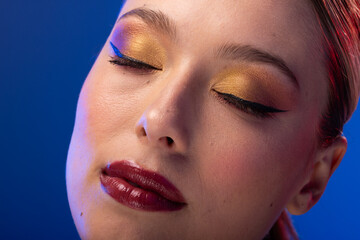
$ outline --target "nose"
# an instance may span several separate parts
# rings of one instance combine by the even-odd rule
[[[169,83],[167,83],[159,92],[156,86],[151,93],[158,92],[155,96],[150,97],[151,101],[147,104],[140,118],[137,122],[135,128],[136,136],[144,143],[156,147],[181,153],[185,153],[189,145],[193,128],[196,123],[194,122],[196,110],[195,109],[193,89],[192,89],[190,84],[174,79]]]

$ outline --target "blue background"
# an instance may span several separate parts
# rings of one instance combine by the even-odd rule
[[[67,1],[49,1],[41,0],[35,1],[17,0],[7,1],[1,0],[0,5],[0,132],[1,168],[0,181],[0,239],[78,239],[67,202],[65,182],[65,162],[75,116],[76,104],[81,85],[112,27],[118,14],[121,1],[106,1],[106,5],[98,1],[89,0]],[[293,218],[298,231],[302,239],[360,239],[360,222],[359,218],[360,210],[358,200],[360,196],[359,180],[360,132],[360,110],[344,129],[349,141],[348,151],[343,162],[333,176],[323,197],[317,205],[307,214]]]

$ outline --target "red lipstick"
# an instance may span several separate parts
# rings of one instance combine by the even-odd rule
[[[182,209],[186,204],[182,195],[178,189],[164,177],[159,174],[141,168],[128,161],[118,161],[107,165],[103,170],[100,179],[103,190],[117,201],[126,206],[135,209],[149,211],[174,211]]]

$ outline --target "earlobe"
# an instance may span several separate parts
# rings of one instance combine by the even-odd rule
[[[319,149],[314,161],[311,171],[310,177],[305,182],[300,190],[290,201],[287,205],[287,208],[290,213],[294,215],[300,215],[305,213],[315,205],[318,201],[324,192],[329,179],[339,165],[342,159],[345,154],[347,147],[347,142],[346,137],[340,136],[328,147]]]

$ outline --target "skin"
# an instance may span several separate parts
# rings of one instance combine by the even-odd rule
[[[82,239],[262,239],[286,207],[292,214],[302,214],[311,208],[320,197],[330,176],[339,164],[346,149],[346,140],[342,137],[325,149],[318,146],[317,126],[327,99],[327,83],[321,35],[315,15],[306,1],[257,0],[197,1],[134,1],[126,1],[120,15],[139,7],[160,11],[171,17],[176,27],[176,40],[159,30],[149,26],[139,18],[132,16],[117,22],[84,83],[78,103],[75,126],[68,154],[66,179],[70,206],[77,229]],[[132,161],[144,168],[162,174],[177,187],[186,199],[187,206],[180,211],[170,212],[153,212],[131,209],[115,201],[101,189],[99,177],[102,169],[110,162],[123,159]],[[250,45],[282,58],[297,79],[297,85],[274,65],[256,62],[239,61],[217,57],[213,50],[225,43]],[[267,117],[260,117],[226,102],[214,90],[235,95],[240,98],[284,110]],[[122,53],[162,69],[154,71],[140,70],[108,63],[111,57],[116,57],[109,41],[115,44]],[[168,145],[169,137],[174,141]]]

